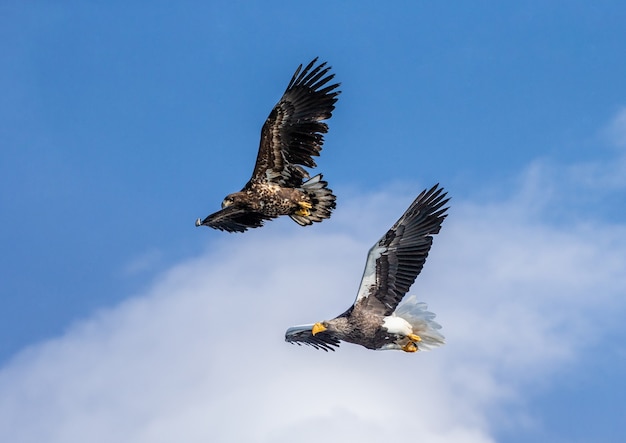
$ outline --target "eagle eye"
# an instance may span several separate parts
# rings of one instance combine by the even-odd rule
[[[222,209],[227,207],[233,204],[234,203],[234,199],[232,197],[228,196],[223,200],[223,201],[221,205]]]

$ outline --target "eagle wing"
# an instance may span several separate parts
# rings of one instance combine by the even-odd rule
[[[271,218],[256,212],[251,212],[245,209],[232,205],[224,208],[208,216],[203,220],[197,219],[196,226],[206,225],[219,230],[231,232],[243,232],[250,228],[255,228],[263,225],[264,220],[268,220]]]
[[[438,184],[428,190],[422,191],[402,216],[384,236],[370,249],[355,303],[346,313],[357,307],[375,311],[385,316],[391,314],[407,292],[423,268],[433,241],[432,235],[439,233],[448,208],[444,206],[449,200]]]
[[[314,337],[312,334],[312,330],[313,324],[303,325],[291,327],[285,332],[285,341],[294,344],[302,345],[303,344],[311,346],[317,349],[321,349],[327,352],[329,350],[334,352],[335,351],[334,347],[339,347],[340,343],[340,340],[336,338],[331,334],[325,331],[317,333]]]
[[[334,74],[329,74],[330,67],[326,67],[326,61],[314,67],[318,59],[314,58],[302,71],[302,64],[298,67],[282,97],[272,110],[262,128],[260,145],[251,181],[269,181],[288,187],[299,187],[304,179],[310,176],[301,166],[312,167],[317,166],[312,156],[319,156],[323,142],[323,136],[328,130],[327,124],[321,121],[331,118],[339,92],[335,89],[340,85],[337,83],[326,86],[334,78]]]

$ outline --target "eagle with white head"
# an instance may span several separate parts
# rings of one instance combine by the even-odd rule
[[[285,340],[291,343],[308,345],[327,351],[339,346],[340,340],[360,345],[373,350],[395,349],[410,352],[429,349],[444,344],[444,337],[438,330],[442,327],[434,321],[435,314],[428,311],[425,303],[419,302],[415,296],[404,297],[424,266],[433,241],[433,235],[439,233],[443,221],[446,217],[448,199],[442,187],[436,185],[429,190],[422,191],[402,216],[384,236],[370,249],[355,303],[342,314],[332,319],[313,324],[291,327],[286,331]]]

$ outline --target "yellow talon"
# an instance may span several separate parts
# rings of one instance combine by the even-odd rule
[[[301,207],[295,213],[296,215],[305,217],[310,215],[311,214],[309,210],[312,208],[312,204],[309,203],[304,201],[301,201],[297,204]]]
[[[410,341],[408,343],[402,347],[402,350],[406,352],[416,352],[418,349],[414,342]]]
[[[406,337],[412,342],[419,342],[421,341],[421,337],[417,335],[413,334],[410,334]]]
[[[298,210],[295,212],[295,215],[299,216],[306,217],[310,215],[310,211],[307,209],[303,208]]]

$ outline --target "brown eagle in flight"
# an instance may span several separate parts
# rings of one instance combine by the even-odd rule
[[[329,218],[335,206],[335,197],[320,174],[311,178],[303,166],[311,168],[317,166],[312,156],[319,156],[328,126],[322,121],[330,118],[339,94],[339,83],[329,84],[334,77],[326,63],[317,64],[316,58],[303,69],[301,64],[296,70],[285,92],[273,109],[262,127],[260,145],[252,177],[241,191],[228,195],[223,201],[221,210],[210,215],[203,220],[197,219],[196,226],[203,225],[230,232],[242,232],[248,229],[262,226],[264,221],[288,214],[298,225],[305,226]]]
[[[317,349],[334,350],[342,340],[376,350],[394,349],[413,353],[419,349],[425,350],[444,344],[444,337],[437,331],[442,327],[434,321],[435,314],[428,311],[425,303],[418,302],[415,296],[403,298],[423,268],[433,241],[433,235],[439,232],[448,207],[444,207],[449,200],[441,187],[436,186],[422,192],[387,233],[370,249],[362,279],[355,302],[347,311],[333,319],[312,324],[292,327],[286,331],[285,340],[291,343],[310,345]]]

